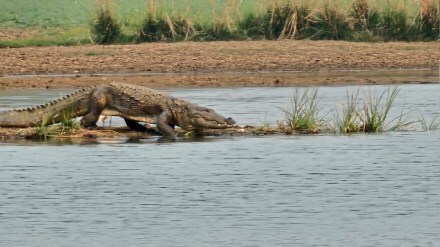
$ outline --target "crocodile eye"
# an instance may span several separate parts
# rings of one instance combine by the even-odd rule
[[[202,107],[197,107],[196,110],[202,112],[202,111],[205,112],[209,112],[210,110],[210,109]]]

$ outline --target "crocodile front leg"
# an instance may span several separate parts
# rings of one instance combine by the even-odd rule
[[[93,128],[97,127],[97,121],[98,121],[101,114],[106,105],[107,101],[104,88],[99,87],[95,89],[95,90],[90,97],[89,104],[88,109],[89,107],[89,109],[88,113],[84,116],[82,117],[81,122],[82,126],[86,127],[87,128]]]
[[[157,122],[156,125],[158,129],[162,132],[165,138],[172,139],[176,139],[176,133],[174,129],[174,127],[173,118],[171,112],[167,111],[162,112],[157,118]]]

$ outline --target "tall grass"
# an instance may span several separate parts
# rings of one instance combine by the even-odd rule
[[[0,3],[0,26],[15,27],[31,27],[35,29],[47,30],[51,28],[57,28],[64,32],[63,28],[83,27],[82,31],[71,35],[70,39],[78,42],[62,40],[66,38],[58,35],[50,37],[51,40],[40,39],[36,42],[21,42],[1,41],[0,46],[23,46],[35,44],[74,44],[83,43],[84,37],[88,36],[83,19],[88,15],[93,17],[89,26],[92,42],[105,44],[112,43],[168,41],[169,42],[189,40],[201,41],[251,39],[323,39],[365,41],[391,41],[395,40],[412,41],[431,41],[440,39],[439,32],[439,0],[326,0],[322,1],[306,0],[142,0],[125,1],[121,0],[80,0],[68,4],[70,12],[54,0],[48,0],[44,7],[35,8],[35,1],[22,0],[27,2],[19,5],[17,1],[4,1]],[[91,3],[95,3],[95,10],[91,7]],[[29,5],[32,11],[23,7]],[[35,40],[35,36],[27,39]]]
[[[320,105],[317,88],[313,90],[305,89],[296,89],[291,98],[291,107],[281,109],[285,115],[285,120],[289,129],[305,133],[318,133],[324,131],[331,131],[342,133],[357,133],[361,132],[368,133],[373,133],[403,129],[416,122],[410,121],[406,118],[407,114],[402,111],[393,119],[389,119],[389,114],[394,105],[395,100],[400,90],[396,87],[390,87],[386,90],[378,95],[370,90],[367,92],[362,92],[362,99],[359,89],[354,93],[347,93],[346,102],[340,105],[340,110],[336,111],[334,119],[329,119],[321,114],[322,107]],[[427,129],[434,129],[439,127],[437,117],[431,123],[427,123],[424,119],[418,121],[425,125]]]
[[[35,130],[35,135],[34,135],[36,139],[44,141],[47,140],[51,133],[48,126],[42,125],[38,126],[37,126]]]
[[[341,110],[336,113],[335,127],[339,132],[346,133],[355,133],[359,132],[372,133],[381,132],[389,130],[401,130],[415,122],[406,119],[406,113],[403,112],[403,107],[400,114],[396,118],[389,120],[389,113],[400,90],[396,87],[390,87],[385,91],[378,95],[370,90],[366,94],[364,91],[364,98],[360,98],[359,94],[359,90],[352,94],[347,93],[346,103],[341,105]]]
[[[347,1],[337,0],[333,1],[329,0],[317,3],[313,1],[304,1],[300,2],[275,0],[269,1],[261,11],[256,10],[244,12],[239,12],[239,1],[225,0],[219,8],[217,0],[206,1],[211,5],[211,15],[208,20],[198,20],[189,14],[189,9],[183,12],[188,16],[174,16],[169,14],[176,11],[161,10],[161,15],[154,15],[157,23],[161,23],[162,28],[155,29],[162,38],[157,40],[173,41],[184,40],[175,38],[185,36],[185,40],[220,40],[243,39],[315,39],[320,40],[324,39],[365,41],[422,40],[435,40],[439,38],[439,24],[438,7],[433,0],[408,1],[358,0]],[[151,22],[153,16],[150,12],[145,23]],[[191,26],[184,23],[191,19]],[[414,6],[420,11],[413,11]],[[180,22],[174,20],[186,20]]]
[[[340,105],[340,109],[336,111],[333,120],[321,115],[322,106],[320,106],[318,94],[318,90],[300,89],[296,89],[291,98],[291,107],[281,109],[285,115],[285,120],[289,129],[305,133],[316,133],[328,131],[343,133],[376,133],[386,131],[392,131],[401,130],[406,128],[416,121],[410,121],[406,118],[407,114],[402,111],[394,119],[390,119],[389,114],[394,105],[395,100],[400,90],[396,87],[390,87],[386,90],[378,95],[370,90],[361,94],[359,90],[354,93],[347,93],[346,102]],[[440,125],[436,117],[429,124],[423,119],[418,121],[425,125],[427,129],[437,129]]]
[[[165,18],[155,18],[152,16],[150,16],[146,19],[145,19],[139,32],[139,41],[144,42],[167,41],[181,41],[187,39],[195,34],[195,29],[189,21],[182,18],[176,19],[172,19],[168,16],[165,16]]]
[[[143,42],[168,41],[168,42],[175,41],[180,41],[185,40],[194,35],[196,31],[190,20],[185,18],[181,15],[170,15],[165,12],[159,8],[158,0],[149,0],[146,4],[147,8],[146,17],[142,23],[140,28],[138,31],[138,41]]]
[[[92,40],[94,43],[103,44],[109,44],[114,42],[118,39],[121,34],[121,29],[119,24],[114,16],[113,16],[111,8],[110,0],[106,0],[104,5],[101,0],[99,0],[97,10],[96,16],[92,19],[90,25]]]
[[[439,13],[440,4],[438,1],[432,0],[420,0],[420,7],[417,15],[415,19],[415,23],[413,28],[414,32],[418,39],[425,40],[440,39],[440,11]]]
[[[421,114],[419,117],[419,122],[421,125],[423,131],[432,131],[436,130],[440,128],[440,115],[437,115],[434,117],[429,121],[424,117]]]
[[[337,112],[335,117],[336,121],[336,127],[340,132],[345,133],[355,133],[361,131],[363,125],[359,117],[359,106],[361,102],[359,95],[359,90],[357,90],[356,93],[350,95],[347,91],[346,104],[342,104],[341,108],[342,113]]]
[[[72,133],[72,132],[81,128],[81,127],[80,123],[76,121],[73,117],[71,112],[65,112],[64,111],[63,116],[60,122],[60,134]]]
[[[370,90],[366,91],[358,90],[352,93],[347,92],[346,101],[338,106],[332,119],[321,114],[323,108],[320,104],[317,90],[303,89],[296,89],[291,98],[291,106],[286,108],[280,108],[285,116],[285,120],[279,124],[279,128],[288,134],[294,131],[302,133],[317,133],[326,132],[350,134],[353,133],[378,133],[388,131],[396,131],[409,130],[414,124],[419,123],[424,131],[433,131],[440,128],[440,115],[436,115],[431,120],[427,120],[421,115],[417,121],[410,120],[408,112],[404,112],[404,106],[399,113],[392,113],[394,117],[390,117],[390,112],[395,106],[395,101],[400,91],[399,87],[390,87],[384,91],[379,93]]]
[[[238,4],[236,0],[224,0],[222,5],[218,6],[217,0],[210,0],[211,9],[211,13],[210,20],[205,22],[198,25],[200,35],[197,36],[197,40],[207,41],[224,40],[232,40],[237,39],[234,31],[235,25],[233,18],[237,13],[237,8]],[[217,11],[218,8],[221,11]]]
[[[321,107],[319,105],[318,89],[309,90],[305,89],[306,90],[296,89],[293,94],[291,100],[291,107],[283,109],[282,110],[285,114],[285,118],[288,126],[293,130],[298,131],[312,133],[318,133],[323,125],[324,121],[324,118],[320,116]]]
[[[370,91],[364,100],[364,103],[361,110],[358,114],[362,124],[361,129],[364,132],[380,132],[384,130],[387,123],[386,121],[390,110],[392,107],[395,99],[399,92],[399,90],[396,86],[392,88],[388,88],[388,90],[377,96]]]

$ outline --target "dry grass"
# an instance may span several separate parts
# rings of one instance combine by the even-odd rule
[[[146,7],[147,16],[140,29],[137,40],[142,42],[163,41],[200,40],[204,41],[247,39],[259,39],[263,37],[267,39],[298,39],[376,41],[383,40],[434,40],[439,38],[438,29],[438,9],[433,0],[422,0],[418,3],[411,1],[407,4],[402,1],[388,1],[378,0],[374,1],[360,0],[344,1],[340,0],[330,1],[292,1],[272,0],[263,7],[255,8],[245,13],[240,9],[242,2],[237,0],[209,1],[210,15],[203,20],[193,15],[189,3],[184,11],[174,9],[174,0],[169,7],[166,3],[161,6],[158,0],[146,0]],[[102,1],[98,1],[99,9],[106,9],[108,14],[113,18],[110,6],[110,1],[106,0],[104,8]],[[106,32],[109,28],[95,29],[93,33]],[[411,8],[417,8],[420,10],[415,12]],[[101,10],[97,16],[103,15]],[[260,13],[257,9],[264,9]]]
[[[143,0],[143,3],[118,0],[95,0],[96,16],[93,24],[89,24],[93,42],[102,43],[122,43],[152,41],[173,41],[194,40],[198,41],[252,39],[323,39],[365,41],[428,41],[439,40],[439,5],[438,0],[327,0],[323,1],[313,0],[272,0],[268,1],[260,0],[251,1],[231,0],[183,0]],[[88,33],[86,27],[82,26],[81,32],[75,33],[76,37],[52,37],[56,40],[38,40],[39,45],[66,44],[78,44],[78,39],[82,43],[87,41]],[[46,29],[62,27],[62,17],[50,19],[54,26],[47,25],[48,20],[44,18],[39,19],[23,17],[19,20],[24,19],[36,26],[39,22]],[[147,20],[152,20],[164,24],[162,28],[153,31],[158,38],[151,40],[143,40],[139,35],[150,36],[144,27]],[[0,41],[0,47],[4,46],[11,41]],[[81,21],[70,20],[70,23],[84,23]],[[79,18],[84,18],[84,13],[78,14]],[[54,4],[50,0],[46,5]],[[5,13],[5,18],[12,18]],[[179,28],[185,29],[179,32]],[[27,42],[31,44],[37,42]],[[82,2],[87,0],[78,0]]]

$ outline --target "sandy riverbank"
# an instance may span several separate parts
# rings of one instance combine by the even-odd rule
[[[397,42],[383,43],[360,43],[337,41],[305,41],[249,41],[207,42],[155,43],[131,45],[52,47],[0,48],[0,84],[0,88],[55,88],[78,87],[115,81],[123,81],[152,87],[219,86],[270,86],[315,85],[366,84],[410,83],[438,83],[440,47],[438,42],[414,43]]]

